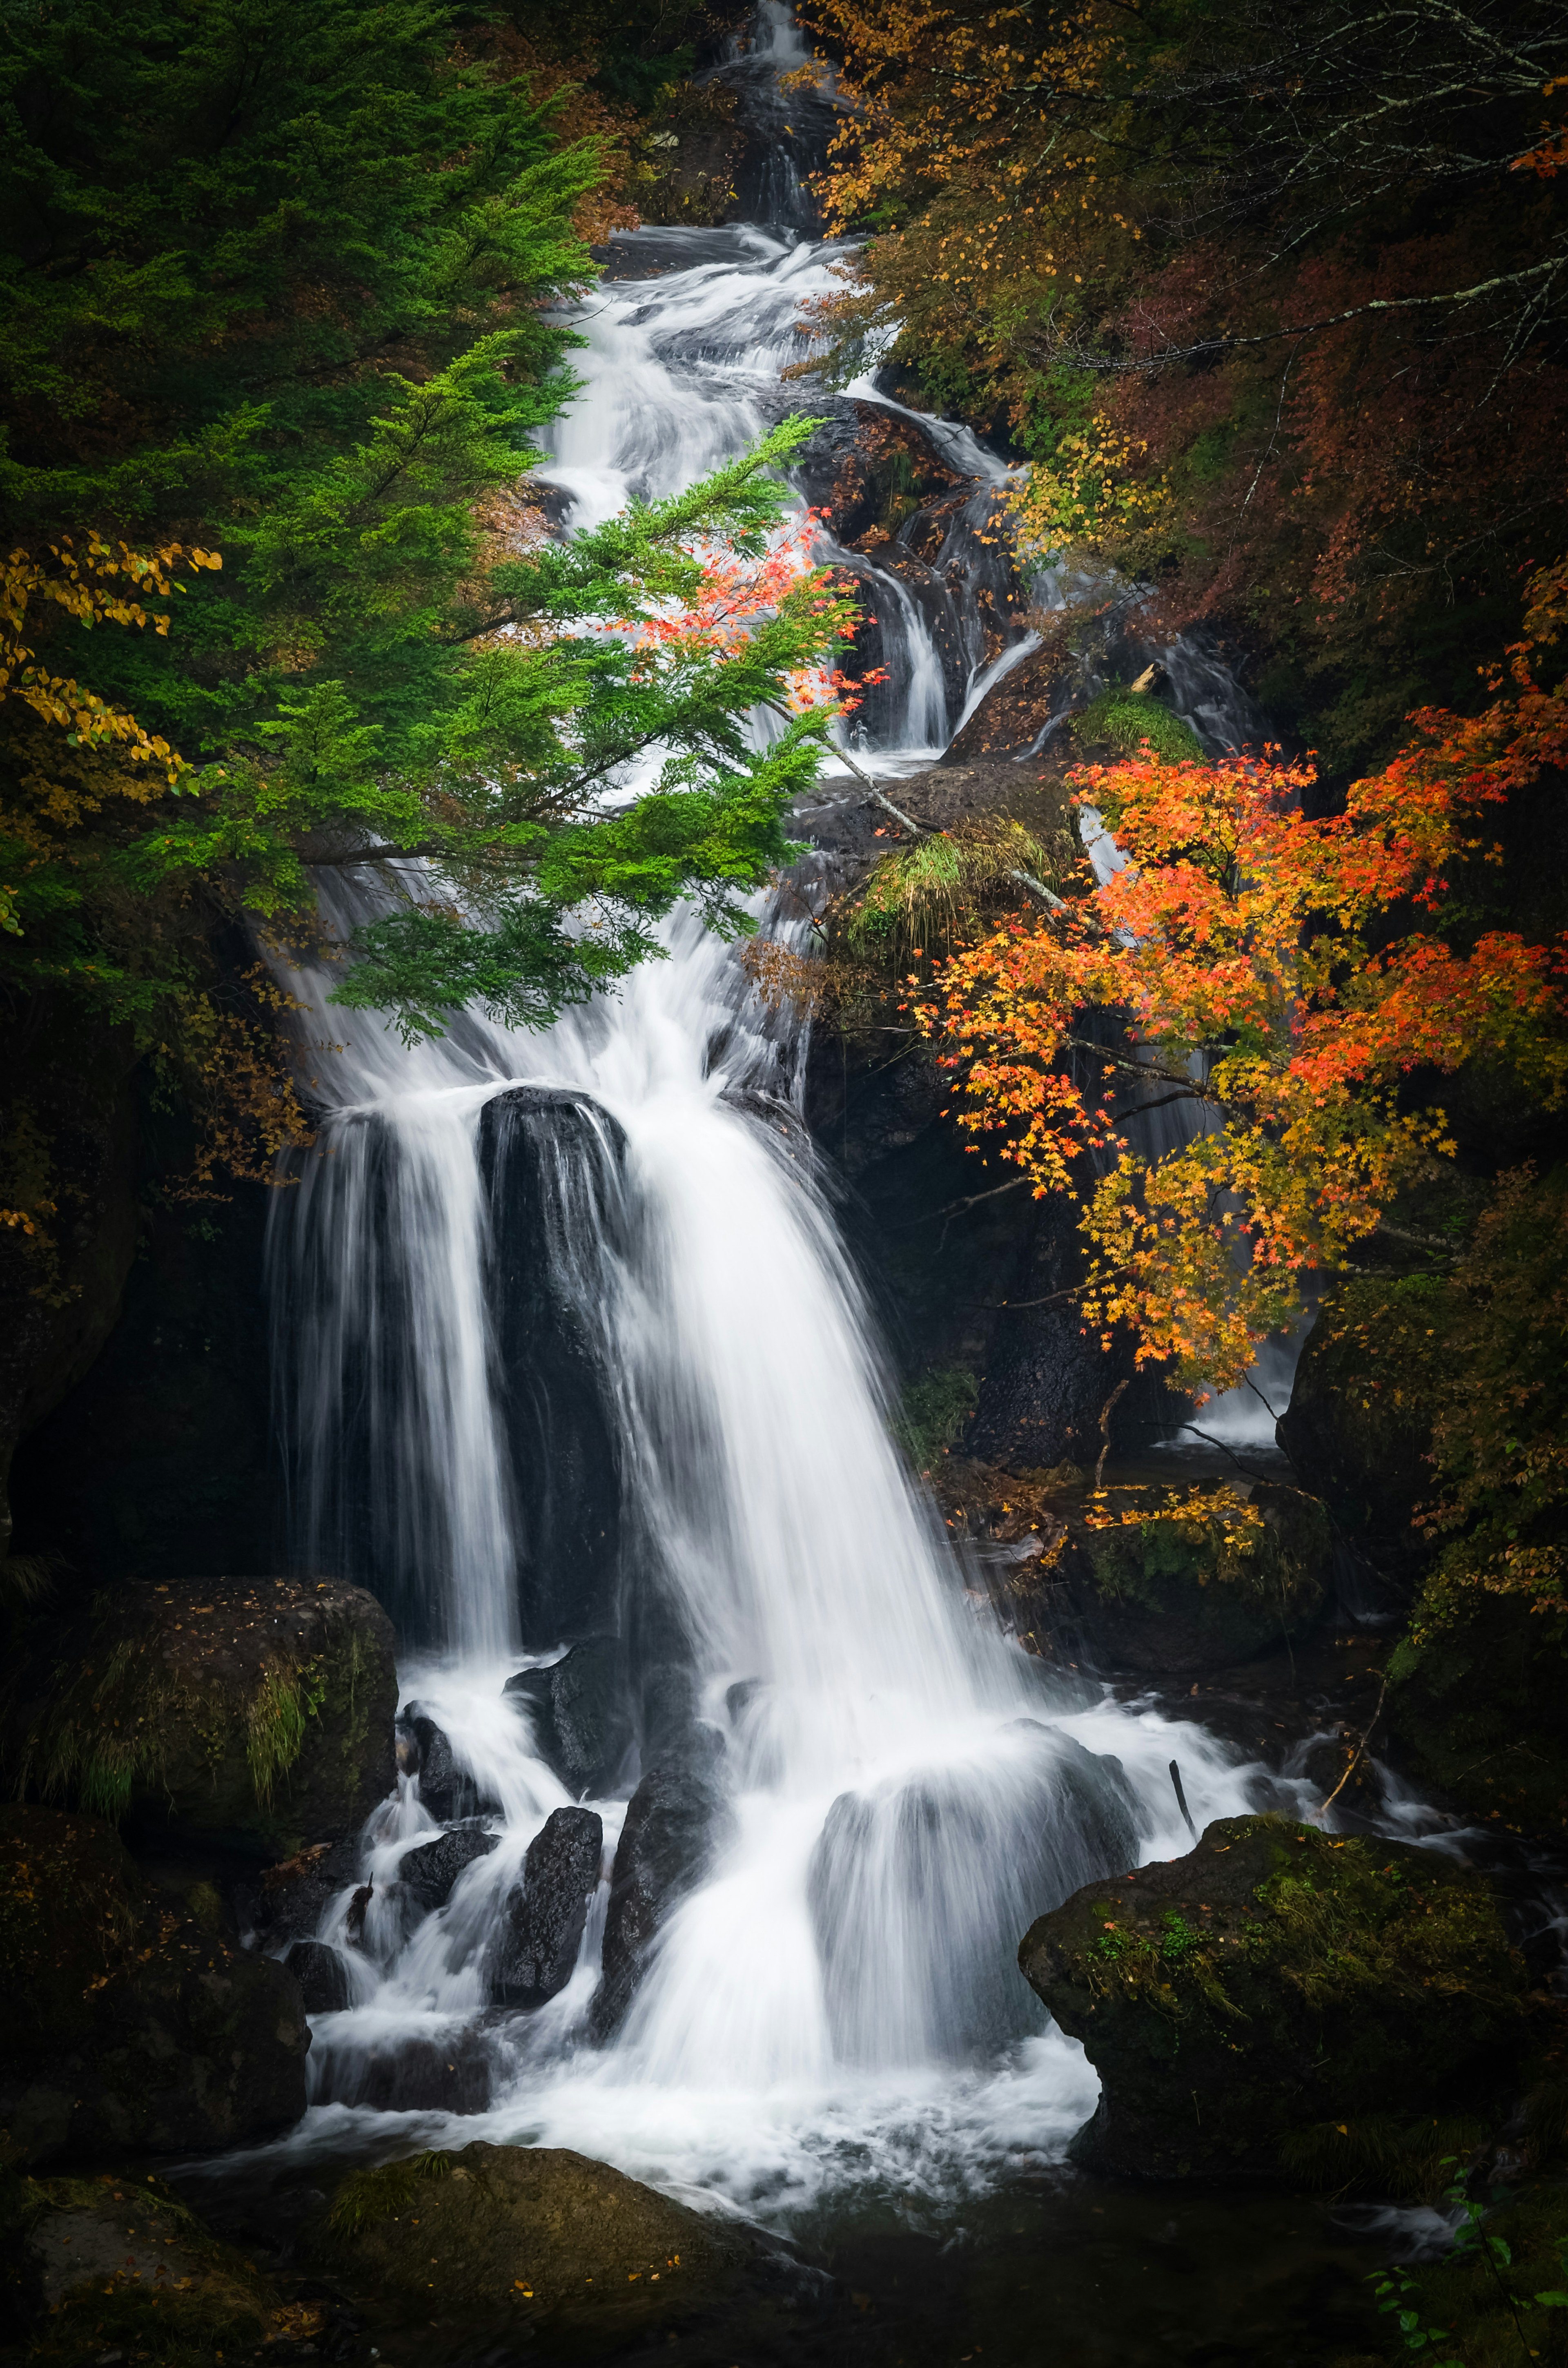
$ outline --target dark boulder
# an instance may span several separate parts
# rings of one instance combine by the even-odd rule
[[[8,2009],[0,2038],[0,2121],[21,2158],[35,2162],[230,2146],[277,2135],[299,2118],[305,2107],[305,2058],[310,2041],[298,1984],[280,1963],[231,1950],[208,1928],[181,1914],[173,1899],[145,1892],[114,1830],[95,1818],[12,1804],[0,1810],[0,1980]]]
[[[1458,2112],[1505,2092],[1524,2033],[1525,1966],[1510,1949],[1492,1896],[1480,1876],[1428,1851],[1371,1837],[1338,1837],[1273,1816],[1213,1823],[1187,1856],[1086,1886],[1029,1928],[1017,1952],[1021,1969],[1062,2030],[1082,2042],[1103,2083],[1097,2111],[1073,2143],[1074,2158],[1099,2169],[1139,2178],[1278,2179],[1289,2173],[1293,2151],[1344,2140],[1346,2164],[1369,2149],[1379,2119]]]
[[[139,1845],[214,1843],[264,1859],[288,1858],[308,1845],[354,1833],[394,1785],[395,1643],[388,1616],[368,1592],[335,1580],[211,1578],[124,1585],[99,1613],[40,1630],[17,1687],[24,1707],[12,1745],[22,1769],[50,1768],[63,1793],[91,1800],[129,1782],[130,1832]]]
[[[493,1812],[500,1805],[483,1797],[472,1772],[460,1760],[446,1732],[416,1704],[409,1704],[400,1716],[399,1724],[412,1734],[418,1755],[417,1768],[420,1803],[438,1823]]]
[[[713,1729],[699,1725],[648,1769],[630,1803],[614,1861],[603,1953],[603,1978],[591,2012],[591,2030],[600,2041],[610,2037],[625,2019],[653,1946],[676,1904],[699,1885],[735,1831],[735,1820],[723,1774],[723,1738]]]
[[[335,2026],[324,2025],[315,2036],[312,2066],[312,2102],[316,2105],[335,2103],[383,2112],[445,2112],[462,2114],[484,2112],[494,2093],[499,2067],[495,2044],[485,2031],[454,2029],[445,2035],[403,2032],[364,2039],[350,2023],[335,2038]]]
[[[342,2010],[350,2005],[352,1991],[347,1964],[340,1952],[329,1944],[313,1939],[293,1941],[282,1961],[298,1984],[306,2014],[317,2015]]]
[[[1417,1392],[1392,1384],[1367,1356],[1354,1323],[1343,1321],[1335,1301],[1323,1310],[1300,1355],[1288,1408],[1277,1424],[1277,1439],[1302,1485],[1322,1498],[1339,1531],[1397,1600],[1412,1592],[1431,1556],[1430,1538],[1415,1525],[1416,1508],[1433,1493],[1433,1474],[1427,1457],[1430,1426],[1421,1412]]]
[[[446,1903],[460,1875],[474,1861],[495,1850],[499,1837],[472,1826],[459,1827],[404,1853],[399,1863],[398,1872],[403,1886],[426,1914]]]
[[[553,1089],[517,1086],[491,1098],[481,1113],[480,1155],[491,1213],[498,1371],[506,1377],[503,1415],[519,1535],[519,1604],[524,1641],[533,1650],[617,1630],[622,1517],[611,1380],[607,1372],[602,1317],[612,1291],[611,1268],[622,1230],[623,1133],[613,1119],[586,1096]]]
[[[585,1639],[551,1666],[521,1671],[507,1680],[503,1692],[528,1709],[538,1750],[568,1790],[577,1795],[604,1796],[613,1785],[633,1740],[623,1647],[614,1638]]]
[[[242,1936],[275,1944],[285,1939],[309,1939],[315,1935],[330,1905],[345,1890],[357,1887],[359,1880],[359,1850],[356,1841],[313,1844],[290,1859],[265,1869],[257,1879],[235,1888],[235,1907]]]
[[[443,2328],[475,2320],[486,2330],[482,2357],[510,2360],[541,2320],[565,2333],[589,2332],[594,2358],[621,2351],[661,2323],[712,2303],[753,2256],[751,2242],[734,2222],[693,2209],[568,2150],[478,2142],[433,2162],[428,2156],[348,2172],[335,2192],[323,2263],[353,2292],[369,2290],[417,2309],[421,2324],[438,2311]],[[496,2329],[512,2328],[497,2349]]]
[[[527,1850],[522,1880],[510,1896],[491,1977],[492,1995],[500,2002],[532,2009],[542,2005],[566,1987],[575,1967],[591,1898],[598,1881],[603,1845],[603,1824],[597,1812],[570,1807],[555,1810]]]

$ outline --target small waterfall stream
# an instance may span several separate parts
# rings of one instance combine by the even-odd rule
[[[1013,1958],[1027,1922],[1095,1875],[1188,1847],[1166,1770],[1178,1758],[1196,1819],[1238,1813],[1257,1797],[1250,1772],[1202,1731],[1043,1671],[976,1615],[940,1525],[890,1441],[887,1372],[795,1102],[805,1042],[758,1002],[730,949],[677,915],[660,961],[540,1038],[462,1017],[444,1042],[407,1053],[369,1019],[321,1064],[330,1107],[296,1191],[280,1197],[271,1248],[284,1429],[303,1560],[376,1587],[411,1639],[403,1699],[448,1739],[463,1789],[431,1803],[429,1758],[369,1822],[357,1864],[319,1926],[350,1967],[350,2003],[313,2018],[312,2108],[289,2149],[440,2135],[566,2144],[702,2201],[782,2224],[804,2203],[857,2185],[957,2196],[1023,2157],[1052,2157],[1093,2105],[1094,2081],[1078,2049],[1050,2031]],[[608,280],[584,305],[585,392],[559,424],[542,472],[581,521],[681,486],[780,416],[801,298],[830,288],[833,254],[790,226],[800,183],[781,176],[780,224],[630,237],[663,276]],[[595,2023],[610,1866],[639,1773],[698,1745],[717,1810],[705,1873],[669,1914],[619,2024]],[[601,1877],[570,1981],[542,2007],[522,2011],[494,1998],[495,1952],[528,1847],[551,1816],[584,1793],[603,1823]],[[955,696],[920,604],[884,575],[893,678],[873,760],[892,768],[944,744],[983,666],[972,642]],[[573,1789],[515,1677],[590,1645],[614,1664],[613,1763]],[[446,1900],[430,1907],[399,1870],[443,1830],[481,1838]],[[778,7],[765,11],[779,59],[798,63]],[[345,927],[358,892],[343,885],[324,901]]]

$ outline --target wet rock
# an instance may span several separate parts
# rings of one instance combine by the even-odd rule
[[[591,2011],[591,2029],[597,2039],[608,2039],[619,2026],[631,2004],[653,1945],[676,1904],[699,1884],[736,1829],[722,1769],[724,1743],[716,1730],[699,1725],[647,1770],[630,1804],[617,1850],[611,1883],[603,1954],[603,1977]]]
[[[312,1939],[292,1942],[285,1956],[284,1965],[299,1985],[301,2001],[307,2014],[322,2014],[342,2010],[350,2004],[352,1992],[347,1964],[340,1952],[324,1942]]]
[[[497,1370],[506,1377],[503,1417],[526,1577],[519,1603],[524,1640],[532,1650],[616,1631],[618,1620],[622,1512],[610,1381],[606,1372],[600,1320],[621,1227],[623,1133],[609,1115],[585,1095],[519,1086],[491,1098],[481,1113],[480,1155],[494,1232]]]
[[[415,1703],[406,1706],[398,1722],[412,1734],[418,1755],[419,1798],[422,1804],[438,1823],[495,1811],[498,1804],[484,1799],[472,1774],[459,1759],[446,1732]]]
[[[888,541],[897,522],[893,506],[960,486],[960,476],[919,423],[872,404],[841,400],[797,453],[790,472],[812,507],[826,513],[825,524],[836,541],[847,547],[878,530],[877,550]]]
[[[662,1756],[689,1744],[698,1724],[699,1691],[695,1671],[685,1662],[661,1662],[646,1669],[641,1691],[640,1714],[640,1743],[644,1766],[650,1766]]]
[[[998,678],[947,750],[944,762],[969,765],[988,757],[1022,756],[1040,745],[1043,749],[1060,739],[1065,727],[1061,725],[1043,743],[1040,737],[1065,700],[1062,651],[1049,643],[1028,654]]]
[[[460,1875],[474,1861],[495,1850],[499,1837],[474,1827],[462,1827],[404,1853],[398,1865],[399,1879],[424,1914],[446,1903]]]
[[[233,2146],[275,2135],[298,2119],[305,2104],[305,2055],[311,2042],[297,1983],[278,1962],[233,1951],[170,1900],[144,1891],[116,1833],[98,1820],[42,1808],[11,1805],[0,1810],[0,1977],[8,2009],[0,2038],[0,2119],[23,2158],[37,2162]]]
[[[329,2025],[317,2033],[312,2055],[312,2103],[335,2103],[384,2112],[445,2112],[467,2115],[486,2110],[494,2093],[497,2066],[494,2044],[483,2032],[459,2029],[433,2037],[426,2032],[388,2032],[367,2041],[350,2030],[336,2037]]]
[[[830,1810],[812,1859],[807,1884],[835,2054],[846,2062],[869,2066],[999,2049],[1041,2026],[1038,2008],[1012,1973],[1012,1939],[1020,1919],[1043,1899],[1061,1900],[1093,1873],[1119,1873],[1137,1852],[1137,1802],[1120,1762],[1028,1719],[1009,1729],[984,1766],[926,1775],[839,1796]],[[900,1935],[898,1990],[894,1997],[866,1951],[866,1931],[890,1914]]]
[[[309,1939],[315,1934],[330,1904],[343,1891],[358,1884],[360,1856],[356,1840],[311,1845],[291,1858],[265,1869],[256,1881],[236,1887],[235,1905],[242,1932],[273,1943],[287,1938]]]
[[[12,1741],[20,1760],[58,1770],[61,1789],[95,1797],[108,1736],[136,1737],[126,1772],[124,1747],[114,1745],[115,1782],[130,1775],[130,1832],[150,1848],[167,1840],[220,1845],[264,1859],[290,1858],[303,1846],[353,1833],[394,1784],[392,1728],[396,1700],[392,1627],[371,1595],[335,1580],[215,1578],[124,1585],[101,1615],[42,1629],[21,1678],[24,1714]]]
[[[1294,2148],[1375,2116],[1431,2115],[1460,2109],[1505,2089],[1523,2034],[1524,1965],[1510,1951],[1494,1902],[1482,1878],[1432,1853],[1372,1837],[1340,1838],[1277,1816],[1216,1822],[1187,1856],[1087,1886],[1030,1927],[1019,1947],[1019,1966],[1062,2030],[1081,2040],[1103,2083],[1097,2112],[1074,2141],[1074,2157],[1099,2169],[1138,2178],[1282,2178]]]
[[[336,2191],[332,2219],[345,2233],[333,2241],[330,2264],[346,2284],[417,2304],[420,2314],[482,2321],[526,2340],[531,2325],[587,2328],[618,2348],[653,2325],[712,2300],[745,2268],[752,2248],[733,2224],[695,2212],[605,2166],[565,2149],[494,2146],[481,2141],[449,2155],[440,2168],[426,2157],[350,2173]]]
[[[505,1684],[504,1693],[528,1707],[539,1751],[571,1793],[602,1797],[613,1787],[634,1737],[628,1698],[625,1652],[617,1639],[606,1637],[584,1640],[551,1667],[520,1671]]]
[[[603,1825],[598,1814],[581,1807],[554,1810],[526,1852],[522,1880],[510,1895],[492,1975],[492,1994],[499,2002],[531,2009],[542,2005],[566,1987],[575,1967],[591,1898],[598,1881],[603,1845]]]

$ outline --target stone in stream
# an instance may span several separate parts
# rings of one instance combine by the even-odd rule
[[[298,1984],[306,2013],[313,2015],[337,2011],[347,2008],[352,1995],[347,1964],[340,1951],[313,1938],[293,1941],[282,1961]]]
[[[428,1913],[447,1902],[460,1875],[477,1859],[495,1850],[499,1837],[476,1827],[460,1827],[404,1853],[398,1865],[398,1878],[423,1913]]]
[[[538,1750],[569,1792],[578,1796],[606,1796],[619,1775],[634,1736],[628,1699],[624,1648],[616,1638],[601,1637],[581,1641],[551,1666],[521,1670],[505,1683],[504,1695],[528,1709]]]
[[[1033,1906],[1063,1897],[1096,1871],[1119,1872],[1137,1852],[1138,1802],[1120,1762],[1034,1720],[1018,1719],[1002,1732],[984,1763],[928,1771],[839,1795],[829,1811],[809,1864],[808,1896],[822,1968],[824,1999],[835,2047],[845,2061],[915,2060],[955,2047],[999,2050],[1041,2027],[1039,2009],[1012,1968],[1015,1934]],[[867,1932],[890,1928],[899,1933],[897,1978],[891,1983],[867,1948]]]
[[[756,2258],[752,2241],[731,2222],[694,2211],[609,2168],[567,2149],[474,2143],[456,2151],[350,2171],[335,2191],[319,2261],[347,2289],[408,2305],[421,2327],[435,2314],[443,2322],[509,2323],[525,2343],[535,2322],[584,2328],[617,2351],[664,2321],[713,2301]],[[512,2357],[509,2342],[484,2357]]]
[[[700,1883],[735,1831],[735,1818],[722,1770],[724,1741],[716,1730],[699,1725],[648,1769],[629,1804],[614,1862],[602,1960],[604,1975],[590,2012],[590,2029],[595,2039],[607,2041],[619,2028],[631,2002],[651,1950],[676,1905]]]
[[[492,1995],[498,2002],[533,2009],[544,2004],[567,1986],[576,1964],[590,1900],[598,1880],[604,1829],[598,1814],[577,1806],[554,1810],[526,1852],[522,1880],[510,1894],[491,1977]]]
[[[174,1896],[146,1889],[113,1828],[95,1818],[29,1805],[0,1806],[0,1976],[7,2009],[0,2031],[0,2118],[17,2161],[121,2161],[129,2155],[230,2147],[276,2135],[300,2118],[305,2107],[305,2057],[312,2040],[295,1980],[278,1961],[233,1950],[211,1930],[187,1916]]]
[[[312,1938],[319,1930],[324,1914],[335,1896],[358,1884],[359,1853],[357,1840],[311,1845],[291,1858],[264,1869],[258,1879],[233,1886],[233,1902],[240,1931],[247,1946],[262,1941],[272,1946],[285,1940]]]
[[[460,1763],[444,1729],[414,1702],[400,1712],[397,1725],[412,1734],[418,1755],[417,1768],[420,1803],[438,1823],[448,1823],[462,1817],[494,1812],[500,1804],[483,1796],[472,1774]]]
[[[619,1625],[622,1509],[612,1382],[605,1368],[602,1325],[620,1235],[623,1133],[608,1114],[586,1095],[553,1088],[514,1087],[487,1099],[479,1119],[479,1156],[490,1212],[494,1272],[489,1296],[496,1326],[495,1372],[504,1378],[501,1415],[525,1571],[518,1607],[524,1643],[532,1650],[613,1632]]]
[[[1095,2115],[1073,2141],[1073,2157],[1096,2169],[1141,2178],[1306,2179],[1327,2189],[1364,2177],[1396,2122],[1483,2110],[1505,2093],[1527,2032],[1522,2007],[1528,1980],[1483,1877],[1431,1852],[1371,1836],[1337,1837],[1272,1815],[1214,1822],[1187,1855],[1091,1884],[1030,1927],[1018,1949],[1020,1967],[1063,2032],[1081,2040],[1103,2086]]]

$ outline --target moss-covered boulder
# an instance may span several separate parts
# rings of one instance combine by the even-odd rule
[[[708,2218],[604,2165],[565,2149],[502,2146],[478,2141],[457,2152],[427,2154],[347,2176],[333,2197],[324,2260],[355,2294],[376,2294],[384,2308],[416,2310],[419,2321],[454,2317],[524,2341],[559,2328],[628,2341],[713,2298],[744,2271],[751,2250],[732,2225]]]
[[[1332,1548],[1328,1521],[1320,1504],[1293,1486],[1244,1483],[1177,1486],[1116,1487],[1087,1495],[1074,1511],[1069,1529],[1078,1549],[1074,1606],[1096,1656],[1105,1666],[1166,1675],[1200,1671],[1251,1658],[1303,1633],[1317,1622],[1328,1599]]]
[[[216,2238],[160,2180],[141,2172],[104,2172],[92,2178],[0,2175],[0,2231],[14,2309],[8,2327],[13,2340],[20,2324],[32,2336],[24,2357],[39,2368],[73,2368],[99,2360],[176,2364],[256,2356],[261,2345],[307,2341],[329,2330],[327,2310],[288,2302],[251,2261]]]
[[[85,1816],[12,1804],[0,1808],[0,2117],[7,2154],[30,2162],[101,2159],[136,2150],[154,2152],[219,2147],[275,2134],[297,2121],[305,2105],[305,2057],[310,2041],[298,1986],[280,1964],[232,1950],[171,1897],[145,1890],[112,1827]]]
[[[1525,1968],[1510,1948],[1488,1889],[1475,1874],[1429,1852],[1369,1837],[1335,1837],[1269,1816],[1211,1824],[1193,1852],[1085,1889],[1030,1928],[1018,1950],[1021,1969],[1062,2029],[1082,2042],[1103,2083],[1099,2106],[1073,2147],[1077,2159],[1110,2172],[1142,2178],[1280,2178],[1304,2134],[1371,2115],[1444,2114],[1498,2089],[1524,2039]]]
[[[393,1633],[385,1612],[367,1591],[333,1579],[222,1579],[131,1584],[96,1602],[92,1618],[38,1639],[21,1681],[24,1706],[10,1747],[21,1787],[103,1816],[132,1818],[134,1830],[151,1839],[166,1830],[275,1860],[354,1831],[395,1782],[394,1726],[397,1697]]]

